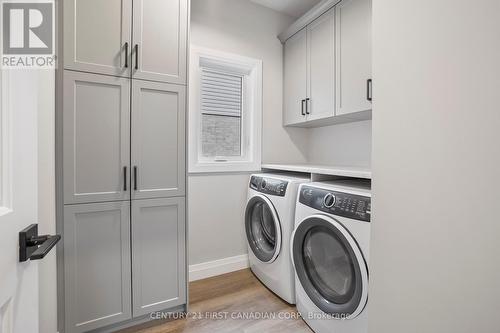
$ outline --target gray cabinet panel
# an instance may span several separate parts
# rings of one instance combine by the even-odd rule
[[[75,333],[87,331],[122,321],[131,318],[131,275],[130,252],[130,201],[120,202],[73,205],[65,206],[64,213],[64,256],[66,333]]]
[[[134,188],[132,192],[132,199],[139,199],[163,197],[182,196],[185,192],[185,87],[183,86],[138,80],[133,80],[132,107],[132,170],[137,167],[137,172],[133,172],[133,178]]]
[[[305,103],[307,92],[307,29],[305,28],[286,41],[284,48],[284,108],[283,119],[284,125],[291,125],[300,123],[306,121],[305,111],[303,107],[303,99]]]
[[[336,64],[337,69],[336,77],[337,101],[336,114],[340,115],[369,110],[372,108],[371,102],[367,99],[367,80],[371,78],[371,63],[372,59],[371,54],[371,7],[371,0],[345,0],[336,6],[336,47],[337,59]]]
[[[125,191],[125,182],[130,183],[128,174],[124,172],[126,166],[129,171],[130,111],[130,79],[68,71],[64,72],[64,127],[63,131],[64,161],[64,196],[65,204],[123,200],[129,199],[129,185]]]
[[[133,59],[134,63],[133,78],[181,84],[186,84],[187,60],[187,38],[188,16],[188,0],[134,0],[133,13],[133,38],[134,50]]]
[[[163,310],[186,303],[185,242],[185,198],[180,198],[137,200],[132,201],[132,270],[133,292],[133,313],[135,317],[155,311]]]
[[[64,2],[64,68],[89,72],[128,77],[130,76],[131,27],[132,13],[132,0],[69,0]],[[126,57],[128,57],[128,67],[126,67]],[[125,44],[128,43],[128,54]]]
[[[315,20],[307,27],[308,61],[308,74],[307,79],[308,91],[307,95],[308,99],[307,121],[326,118],[334,116],[335,112],[335,60],[334,8],[328,11]]]

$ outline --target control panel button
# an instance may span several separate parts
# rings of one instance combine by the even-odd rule
[[[329,194],[326,194],[323,200],[324,206],[328,208],[330,208],[334,206],[336,201],[336,196],[331,193],[327,193]]]

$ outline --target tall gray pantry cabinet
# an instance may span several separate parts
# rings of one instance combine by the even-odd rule
[[[188,18],[189,0],[66,0],[62,4],[63,45],[61,49],[63,61],[62,88],[62,187],[63,221],[64,329],[65,333],[107,331],[145,316],[154,311],[183,309],[187,301],[186,250],[186,141],[185,137]]]

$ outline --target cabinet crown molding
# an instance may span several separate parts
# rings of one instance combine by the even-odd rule
[[[278,36],[279,40],[283,43],[292,36],[304,28],[313,21],[320,16],[339,3],[342,0],[323,0],[312,8],[302,16],[296,20],[293,24],[280,34]]]

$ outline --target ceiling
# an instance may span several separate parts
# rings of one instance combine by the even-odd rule
[[[279,12],[284,13],[290,16],[297,18],[301,16],[305,13],[315,5],[322,0],[249,0],[255,3],[272,9]]]

